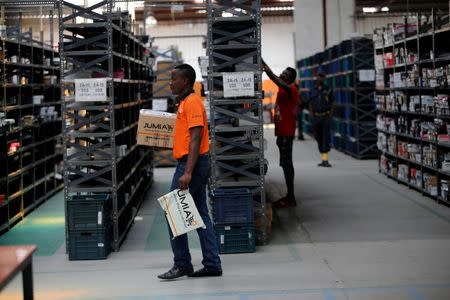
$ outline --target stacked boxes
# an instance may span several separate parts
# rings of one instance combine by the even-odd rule
[[[166,60],[157,62],[156,67],[156,72],[157,76],[156,81],[153,86],[153,101],[152,106],[153,110],[157,110],[167,112],[175,112],[175,106],[173,100],[173,95],[170,88],[171,72],[173,68],[177,64],[172,60]],[[173,158],[171,149],[159,149],[154,151],[154,163],[155,167],[165,166],[167,167],[171,167],[176,165],[177,161]]]
[[[69,235],[69,260],[103,259],[107,258],[110,250],[110,221],[111,207],[110,196],[107,194],[99,194],[97,195],[91,195],[73,196],[67,203],[67,215]]]
[[[230,253],[251,252],[255,251],[254,217],[253,204],[253,196],[250,189],[240,188],[234,189],[215,189],[211,195],[213,216],[219,249],[219,253]]]

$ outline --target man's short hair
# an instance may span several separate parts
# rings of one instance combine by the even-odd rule
[[[287,67],[286,69],[290,74],[290,78],[293,83],[297,77],[297,72],[294,68],[290,67]]]
[[[175,66],[175,68],[173,69],[179,70],[188,81],[192,87],[194,85],[196,78],[196,73],[192,66],[188,64],[182,64]]]

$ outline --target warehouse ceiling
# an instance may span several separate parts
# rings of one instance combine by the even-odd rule
[[[138,22],[142,22],[145,17],[151,16],[157,21],[169,22],[183,20],[204,20],[207,18],[205,0],[145,0],[145,15],[144,12],[144,5],[138,5],[135,11],[135,17]],[[392,14],[410,12],[429,12],[433,8],[440,13],[449,13],[449,0],[355,0],[355,13],[359,16],[363,15]],[[263,16],[293,16],[294,10],[294,0],[261,0],[261,8]],[[14,7],[10,5],[5,13],[7,17],[17,16],[18,12],[22,12],[23,16],[31,15],[35,17],[41,12],[34,6],[18,6]],[[55,8],[48,3],[54,3],[54,0],[0,0],[0,3],[14,3],[14,1],[36,3],[47,3],[43,10],[43,15],[48,15],[48,11]],[[371,8],[377,11],[374,13],[364,13],[363,8]],[[388,12],[381,10],[388,7]],[[124,2],[123,0],[119,0],[116,2]],[[135,1],[129,0],[130,3]],[[326,0],[329,1],[337,1],[335,0]]]
[[[151,15],[158,21],[192,20],[198,20],[207,18],[205,1],[200,0],[180,0],[176,1],[168,0],[161,0],[157,1],[151,0],[146,0],[146,16]],[[294,0],[261,0],[261,8],[262,16],[293,16],[294,4]],[[144,8],[136,9],[136,20],[141,22],[144,18]]]
[[[394,13],[417,12],[429,12],[433,8],[440,12],[448,14],[449,10],[449,0],[356,0],[355,3],[356,7],[355,8],[357,15],[367,14],[386,13]],[[378,11],[374,13],[364,13],[362,8],[374,8]],[[385,8],[386,11],[383,11],[382,8]]]

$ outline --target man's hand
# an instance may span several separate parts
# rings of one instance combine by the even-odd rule
[[[181,190],[185,190],[189,188],[189,185],[192,179],[192,175],[188,173],[184,173],[179,179],[178,181],[179,183],[179,187]]]

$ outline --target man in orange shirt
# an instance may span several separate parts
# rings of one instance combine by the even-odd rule
[[[196,76],[195,71],[190,65],[182,64],[177,66],[172,70],[170,87],[179,102],[175,126],[173,155],[178,162],[171,186],[171,191],[177,189],[188,189],[204,222],[206,229],[201,228],[197,229],[203,256],[202,264],[205,266],[194,273],[188,245],[188,238],[186,234],[174,238],[170,230],[171,245],[174,256],[174,265],[168,272],[158,275],[158,278],[166,280],[173,279],[186,275],[190,277],[222,276],[221,260],[219,256],[217,242],[212,223],[208,213],[208,209],[206,201],[206,186],[209,176],[209,138],[206,112],[202,100],[194,94],[193,87]]]

